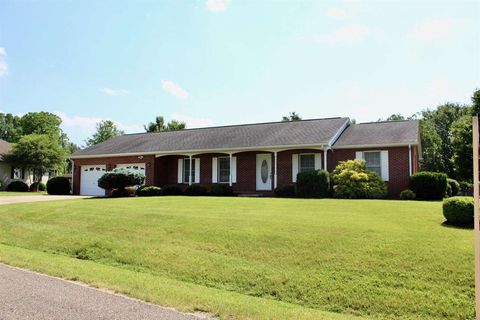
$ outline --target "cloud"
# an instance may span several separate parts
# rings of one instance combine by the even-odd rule
[[[368,27],[363,25],[355,24],[350,24],[342,27],[330,33],[325,34],[314,37],[317,42],[331,45],[340,44],[350,44],[362,40],[370,31]]]
[[[230,0],[207,0],[206,2],[206,6],[208,11],[217,13],[226,11],[229,4],[230,4]]]
[[[327,11],[327,16],[330,18],[337,20],[341,20],[345,18],[346,16],[346,12],[344,9],[336,7],[329,7]]]
[[[6,57],[7,55],[6,50],[4,47],[0,47],[0,79],[8,74],[8,65],[6,61]]]
[[[99,89],[99,91],[107,95],[111,96],[115,96],[124,95],[129,93],[129,91],[124,89],[114,89],[106,87]]]
[[[185,122],[187,124],[187,128],[195,128],[212,126],[214,122],[213,121],[212,119],[206,118],[197,118],[186,115],[178,114],[172,114],[171,117],[173,119]]]
[[[448,37],[452,32],[455,24],[453,19],[447,18],[432,19],[418,24],[411,31],[409,36],[414,39],[419,41],[426,42],[431,42],[443,38]]]
[[[163,89],[179,99],[187,99],[189,95],[187,91],[178,85],[173,82],[169,80],[162,80],[162,85]]]

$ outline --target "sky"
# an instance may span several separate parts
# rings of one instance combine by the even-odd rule
[[[277,121],[293,110],[305,119],[346,116],[360,122],[375,121],[395,113],[407,115],[448,102],[469,103],[473,92],[480,84],[480,1],[261,1],[257,0],[69,1],[47,1],[1,0],[0,5],[0,111],[22,115],[28,112],[47,110],[62,117],[62,127],[74,143],[81,144],[95,131],[95,124],[103,119],[114,120],[120,128],[129,133],[143,131],[143,126],[158,115],[187,122],[188,128],[235,124]]]

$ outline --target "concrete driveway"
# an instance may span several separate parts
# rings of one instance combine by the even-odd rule
[[[26,320],[38,319],[59,320],[101,319],[150,320],[188,320],[213,319],[205,315],[188,314],[182,313],[170,308],[164,308],[120,295],[92,288],[85,285],[15,268],[0,264],[0,319],[5,320],[21,319]]]
[[[23,195],[19,196],[0,196],[0,205],[9,204],[21,203],[36,202],[46,201],[67,200],[89,198],[91,196],[75,196],[67,195],[63,196],[49,195]]]

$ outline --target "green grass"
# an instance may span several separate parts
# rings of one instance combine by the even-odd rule
[[[3,196],[23,196],[42,195],[47,195],[47,193],[46,191],[34,192],[22,192],[4,191],[0,191],[0,197]]]
[[[0,206],[0,261],[122,292],[148,301],[189,311],[200,310],[210,312],[223,318],[246,319],[348,319],[356,316],[367,319],[474,319],[473,231],[444,227],[440,202],[385,201],[371,200],[317,200],[242,198],[157,197],[159,198],[93,199],[23,204]]]

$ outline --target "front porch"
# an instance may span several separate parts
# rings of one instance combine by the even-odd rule
[[[327,161],[326,150],[321,148],[308,148],[304,149],[272,150],[261,150],[235,151],[175,154],[162,154],[156,155],[153,167],[153,184],[159,186],[170,184],[176,184],[186,186],[196,183],[204,185],[209,188],[216,183],[224,183],[230,185],[236,194],[271,194],[276,187],[295,183],[297,173],[306,170],[326,168]]]

